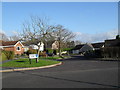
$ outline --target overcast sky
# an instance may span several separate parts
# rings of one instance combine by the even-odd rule
[[[110,39],[115,38],[118,32],[118,3],[116,2],[73,2],[55,2],[31,2],[16,2],[18,3],[10,2],[3,2],[2,5],[2,29],[8,36],[18,33],[16,32],[21,32],[22,28],[22,23],[26,20],[28,20],[30,15],[45,16],[46,16],[50,19],[50,23],[53,24],[60,24],[64,26],[76,34],[76,38],[74,39],[84,42],[96,42],[103,41],[106,39]]]

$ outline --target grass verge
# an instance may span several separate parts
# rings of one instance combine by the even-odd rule
[[[37,67],[50,65],[60,63],[60,61],[46,60],[39,60],[38,64],[37,62],[36,64],[36,60],[34,59],[31,60],[32,63],[30,65],[29,59],[18,59],[20,60],[15,60],[8,62],[4,63],[1,65],[0,66],[5,67]]]

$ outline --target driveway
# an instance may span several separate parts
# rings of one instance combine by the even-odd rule
[[[63,60],[63,64],[62,65],[50,68],[40,69],[36,70],[24,71],[8,72],[2,73],[2,84],[3,88],[118,88],[118,62],[116,61],[106,61],[92,60],[88,60],[81,56],[77,56],[70,59]]]

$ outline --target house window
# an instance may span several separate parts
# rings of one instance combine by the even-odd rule
[[[20,49],[22,48],[18,46],[16,49],[18,51],[22,50]]]

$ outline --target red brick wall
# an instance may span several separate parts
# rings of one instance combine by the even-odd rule
[[[19,54],[20,55],[24,53],[24,49],[20,43],[19,42],[16,46],[12,47],[4,47],[4,50],[9,51],[14,51],[15,54]],[[16,49],[19,45],[20,49],[19,51]]]
[[[14,51],[14,47],[4,47],[4,50],[9,51]]]
[[[20,54],[20,55],[24,53],[24,49],[20,43],[18,43],[14,48],[15,55],[16,54]],[[16,48],[19,46],[20,47],[20,51],[16,51],[18,50]]]

